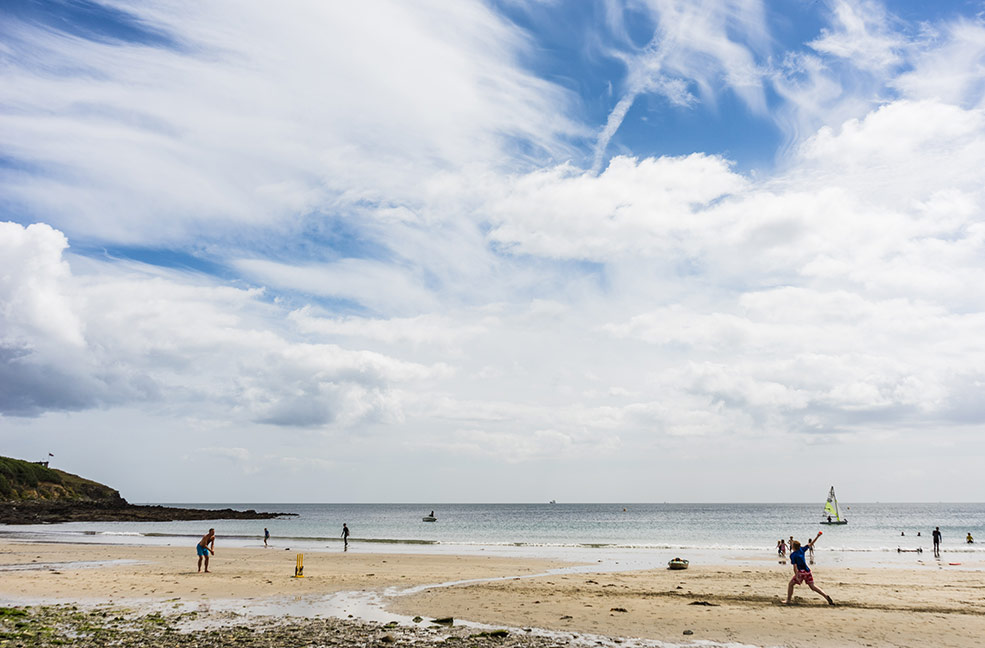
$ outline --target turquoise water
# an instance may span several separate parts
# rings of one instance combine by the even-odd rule
[[[83,541],[126,544],[193,544],[211,525],[216,528],[221,546],[261,546],[264,526],[270,529],[274,547],[329,551],[341,549],[341,524],[346,522],[351,530],[350,551],[485,553],[586,560],[617,555],[646,562],[665,560],[668,554],[704,557],[708,560],[731,562],[772,558],[778,538],[807,539],[824,530],[817,548],[836,560],[853,564],[911,562],[917,558],[932,559],[930,532],[939,525],[943,533],[946,559],[969,562],[985,560],[985,504],[895,504],[842,502],[848,526],[821,526],[821,505],[785,504],[384,504],[179,504],[186,507],[218,508],[227,507],[298,513],[296,517],[257,521],[221,520],[210,522],[76,523],[24,526],[0,526],[1,536],[50,541]],[[439,521],[427,524],[420,519],[433,509]],[[983,544],[968,545],[963,541],[969,531]],[[897,549],[924,549],[923,555],[897,553]]]

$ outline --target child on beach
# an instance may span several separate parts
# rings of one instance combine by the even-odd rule
[[[804,555],[808,548],[812,548],[817,539],[823,534],[819,531],[815,537],[806,546],[802,546],[798,541],[793,541],[790,556],[790,560],[794,570],[794,574],[788,584],[786,604],[789,605],[792,600],[794,586],[802,583],[806,583],[810,589],[816,592],[826,599],[830,605],[834,605],[833,599],[821,590],[821,589],[814,585],[813,576],[808,566]]]
[[[783,559],[786,555],[786,546],[785,542],[782,538],[778,540],[777,547],[778,556]]]

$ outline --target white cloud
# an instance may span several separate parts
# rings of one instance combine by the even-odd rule
[[[6,198],[26,206],[34,216],[73,234],[126,243],[176,241],[220,233],[234,224],[257,227],[286,222],[324,206],[419,198],[421,174],[465,166],[513,165],[516,140],[541,157],[565,153],[565,139],[579,128],[564,116],[570,99],[565,91],[524,71],[517,61],[531,44],[481,2],[415,3],[413,10],[402,3],[378,0],[348,6],[314,1],[294,3],[289,11],[272,11],[262,2],[179,3],[163,1],[150,3],[118,3],[119,9],[177,42],[173,48],[82,38],[13,19],[2,29],[9,53],[0,72],[0,144],[7,154],[46,170],[45,176],[5,168],[0,180]]]
[[[388,263],[364,259],[345,259],[332,263],[298,266],[259,259],[244,259],[232,263],[245,276],[254,281],[281,289],[310,295],[350,300],[376,312],[403,312],[436,306],[434,297],[419,278],[414,277],[412,271]]]
[[[65,236],[49,227],[4,224],[0,242],[7,254],[0,256],[0,273],[5,279],[3,331],[5,412],[31,415],[49,409],[76,409],[105,404],[139,401],[176,412],[191,404],[214,417],[230,417],[289,425],[339,425],[350,427],[369,421],[400,419],[400,408],[390,391],[395,384],[423,380],[447,370],[404,361],[375,352],[288,340],[271,320],[279,311],[261,300],[262,292],[213,285],[179,274],[144,273],[139,265],[124,266],[84,263],[90,274],[74,275],[62,258]]]
[[[318,316],[309,305],[289,314],[289,318],[302,333],[330,337],[353,338],[374,340],[390,345],[405,343],[417,346],[426,345],[443,345],[456,347],[489,332],[487,326],[482,323],[468,324],[451,316],[431,314],[407,318],[392,318],[384,320],[365,317],[342,317]]]
[[[62,283],[70,274],[70,269],[60,256],[69,245],[64,235],[44,224],[35,224],[26,228],[11,222],[0,223],[0,256],[8,269],[0,278],[0,322],[5,346],[16,346],[22,341],[37,337],[50,340],[56,348],[81,346],[84,342],[83,324],[73,311],[71,296]]]
[[[979,22],[960,20],[942,26],[939,33],[932,33],[928,43],[918,48],[912,57],[912,68],[895,78],[891,84],[907,97],[919,100],[937,100],[965,107],[982,106],[985,101],[985,84],[981,81],[985,73],[985,25]]]
[[[637,160],[621,157],[613,158],[605,171],[597,176],[564,165],[518,178],[507,195],[487,207],[494,226],[489,238],[514,252],[559,258],[570,258],[605,261],[619,254],[651,256],[664,254],[677,245],[679,235],[704,226],[698,213],[723,196],[741,190],[746,184],[746,180],[731,171],[728,162],[720,158],[696,154],[686,157]]]
[[[903,48],[905,43],[904,39],[893,30],[891,20],[882,4],[866,0],[836,0],[833,9],[835,24],[831,29],[823,29],[821,36],[807,44],[819,52],[851,61],[853,65],[863,69],[879,70],[902,63],[902,58],[898,51]]]

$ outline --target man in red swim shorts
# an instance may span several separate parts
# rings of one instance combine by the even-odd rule
[[[805,559],[805,553],[808,549],[812,549],[815,542],[823,534],[820,531],[807,545],[802,547],[798,541],[792,541],[792,550],[790,554],[790,560],[794,570],[794,574],[788,584],[786,604],[790,604],[792,599],[794,586],[802,583],[806,583],[810,589],[816,592],[826,599],[829,604],[834,605],[832,598],[823,592],[821,589],[814,585],[813,575]]]

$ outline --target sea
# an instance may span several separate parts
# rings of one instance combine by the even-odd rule
[[[816,561],[847,566],[901,566],[939,563],[985,570],[985,503],[841,503],[847,526],[821,525],[821,506],[814,504],[655,503],[399,504],[230,503],[171,503],[178,507],[249,509],[297,514],[273,519],[158,522],[80,522],[38,525],[0,525],[0,538],[17,541],[194,546],[210,526],[216,528],[217,546],[262,547],[264,527],[270,530],[272,548],[302,552],[341,551],[388,553],[433,553],[527,557],[600,564],[606,569],[644,569],[664,566],[670,558],[682,557],[696,564],[751,564],[776,560],[777,540],[792,537],[803,542],[823,532],[816,546]],[[931,531],[939,526],[944,537],[940,560],[933,557]],[[345,522],[352,533],[346,548],[340,532]],[[437,522],[422,521],[433,509]],[[965,543],[969,532],[977,543]]]

